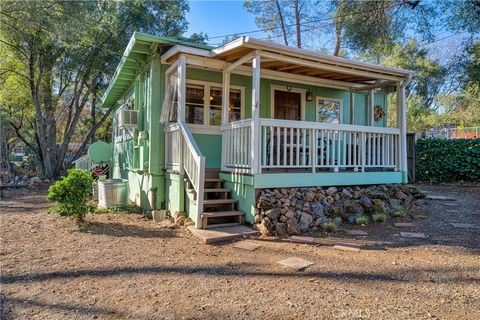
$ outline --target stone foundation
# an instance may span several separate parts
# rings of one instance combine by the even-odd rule
[[[419,191],[417,187],[410,185],[376,185],[365,187],[321,187],[299,188],[263,189],[257,197],[256,206],[255,222],[260,232],[265,235],[273,235],[281,237],[288,235],[294,235],[323,227],[327,231],[343,223],[364,223],[368,221],[373,222],[372,216],[377,219],[391,215],[401,215],[410,210],[418,207],[417,199],[425,198],[424,194]]]

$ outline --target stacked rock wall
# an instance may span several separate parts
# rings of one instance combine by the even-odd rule
[[[426,197],[415,186],[407,185],[377,185],[365,187],[320,187],[298,188],[264,189],[257,196],[255,220],[258,228],[262,234],[281,236],[299,234],[319,227],[326,223],[340,224],[343,222],[354,223],[359,216],[370,216],[375,213],[383,213],[393,215],[400,210],[407,210],[416,205],[415,200]]]

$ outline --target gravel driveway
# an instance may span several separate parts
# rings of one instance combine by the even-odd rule
[[[480,228],[456,228],[449,223],[467,223],[480,226],[480,191],[478,187],[440,186],[421,186],[422,190],[453,197],[458,201],[426,201],[426,212],[415,219],[409,217],[397,221],[413,222],[413,228],[395,228],[391,221],[366,227],[356,227],[368,232],[368,236],[351,236],[340,230],[330,235],[320,232],[312,235],[318,240],[316,244],[300,244],[269,238],[254,237],[250,240],[261,245],[252,252],[236,248],[231,243],[204,245],[182,228],[174,230],[162,230],[150,220],[134,214],[104,214],[88,215],[90,225],[80,228],[71,220],[45,213],[49,205],[45,200],[46,189],[7,191],[1,202],[1,319],[341,319],[480,319]],[[283,268],[277,261],[296,256],[314,263],[302,272]],[[332,243],[349,242],[362,247],[360,252],[334,250]],[[420,232],[426,235],[426,239],[402,238],[401,231]]]

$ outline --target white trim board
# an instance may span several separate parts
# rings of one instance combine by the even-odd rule
[[[283,85],[274,84],[270,84],[270,109],[269,113],[270,118],[274,119],[274,107],[275,109],[274,92],[276,91],[280,91],[298,93],[300,94],[300,121],[304,121],[306,112],[306,94],[307,90],[306,89],[298,88],[292,86],[291,90],[287,90],[287,87]]]

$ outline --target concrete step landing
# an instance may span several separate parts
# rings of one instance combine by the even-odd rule
[[[243,225],[236,225],[238,226],[222,227],[207,229],[197,229],[193,226],[189,226],[188,230],[197,237],[201,239],[205,244],[209,244],[221,241],[224,241],[238,238],[247,235],[253,235],[259,232]]]

